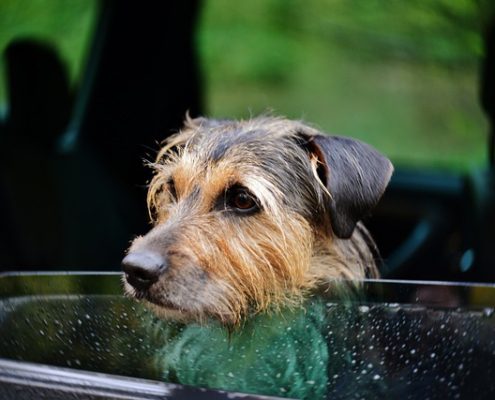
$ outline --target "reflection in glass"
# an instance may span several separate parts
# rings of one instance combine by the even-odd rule
[[[119,295],[119,276],[13,276],[1,278],[0,327],[0,357],[5,358],[204,387],[293,398],[321,399],[326,398],[426,398],[491,398],[495,392],[495,320],[493,314],[495,286],[411,284],[381,281],[367,282],[359,293],[345,299],[325,293],[314,294],[303,307],[251,317],[238,329],[228,329],[213,321],[203,325],[158,320],[143,306]]]

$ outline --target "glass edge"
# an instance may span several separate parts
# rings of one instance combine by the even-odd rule
[[[90,271],[86,270],[74,271],[34,271],[12,271],[0,272],[0,279],[4,277],[41,276],[90,276],[94,275],[117,276],[122,275],[122,272],[118,271]]]
[[[390,279],[385,279],[380,278],[376,279],[363,279],[360,283],[386,284],[389,283],[405,285],[439,286],[468,287],[482,287],[495,288],[495,283],[458,281],[442,281],[412,280]],[[123,273],[119,271],[94,271],[83,270],[79,271],[14,271],[0,272],[0,279],[6,277],[17,277],[56,276],[70,276],[74,277],[101,276],[122,276]],[[351,283],[355,283],[355,281],[347,281]]]
[[[12,393],[19,393],[19,387],[25,387],[27,393],[32,393],[32,389],[39,388],[47,394],[55,392],[85,396],[90,395],[108,398],[162,399],[167,398],[173,399],[192,398],[200,400],[242,398],[248,400],[281,400],[277,397],[263,396],[192,387],[145,379],[58,367],[21,361],[16,361],[0,358],[0,394],[7,392],[10,384]]]
[[[364,279],[363,282],[366,283],[373,283],[386,284],[388,283],[415,286],[440,286],[463,287],[480,287],[495,288],[495,283],[476,282],[456,281],[437,281],[415,280],[386,279]]]

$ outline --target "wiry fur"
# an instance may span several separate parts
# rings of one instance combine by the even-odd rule
[[[147,200],[154,227],[148,234],[135,240],[129,251],[152,250],[167,258],[169,266],[161,278],[142,294],[126,283],[126,290],[130,294],[152,302],[157,313],[178,318],[200,320],[212,316],[227,324],[237,324],[248,312],[299,304],[306,291],[321,283],[337,279],[361,280],[366,277],[377,277],[374,245],[363,225],[359,221],[350,239],[342,239],[333,233],[329,217],[329,203],[334,195],[322,181],[321,170],[322,157],[305,144],[305,139],[317,135],[317,131],[302,123],[279,118],[262,117],[246,121],[219,121],[203,119],[187,120],[184,129],[166,142],[152,166],[156,173],[150,184]],[[261,211],[252,215],[236,215],[223,206],[222,198],[233,185],[245,187],[257,198]]]

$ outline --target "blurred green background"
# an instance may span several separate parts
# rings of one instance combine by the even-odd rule
[[[465,170],[487,164],[487,122],[479,106],[478,82],[479,60],[483,55],[482,30],[485,17],[493,7],[492,0],[305,0],[253,0],[246,2],[223,0],[204,1],[199,23],[197,41],[205,86],[207,114],[215,117],[246,118],[266,111],[309,121],[326,132],[354,136],[373,144],[400,165],[455,170]],[[56,43],[69,68],[72,81],[77,86],[98,11],[97,0],[1,0],[0,5],[0,53],[14,37],[37,36]],[[6,97],[4,81],[0,79],[0,102],[5,107]]]
[[[5,79],[5,66],[4,51],[12,40],[24,38],[35,38],[42,41],[54,44],[67,66],[72,83],[76,87],[84,69],[86,57],[98,15],[98,0],[0,0],[0,53],[1,57],[0,68],[0,104],[5,109],[7,98]]]

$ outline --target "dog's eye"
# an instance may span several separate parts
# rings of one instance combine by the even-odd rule
[[[240,192],[235,195],[232,200],[232,205],[236,208],[243,210],[245,210],[250,209],[256,205],[256,204],[252,198],[252,197],[245,193]]]
[[[254,196],[246,189],[242,187],[233,187],[227,191],[226,196],[225,203],[227,207],[233,210],[244,213],[251,212],[258,210],[259,208],[258,204]]]

